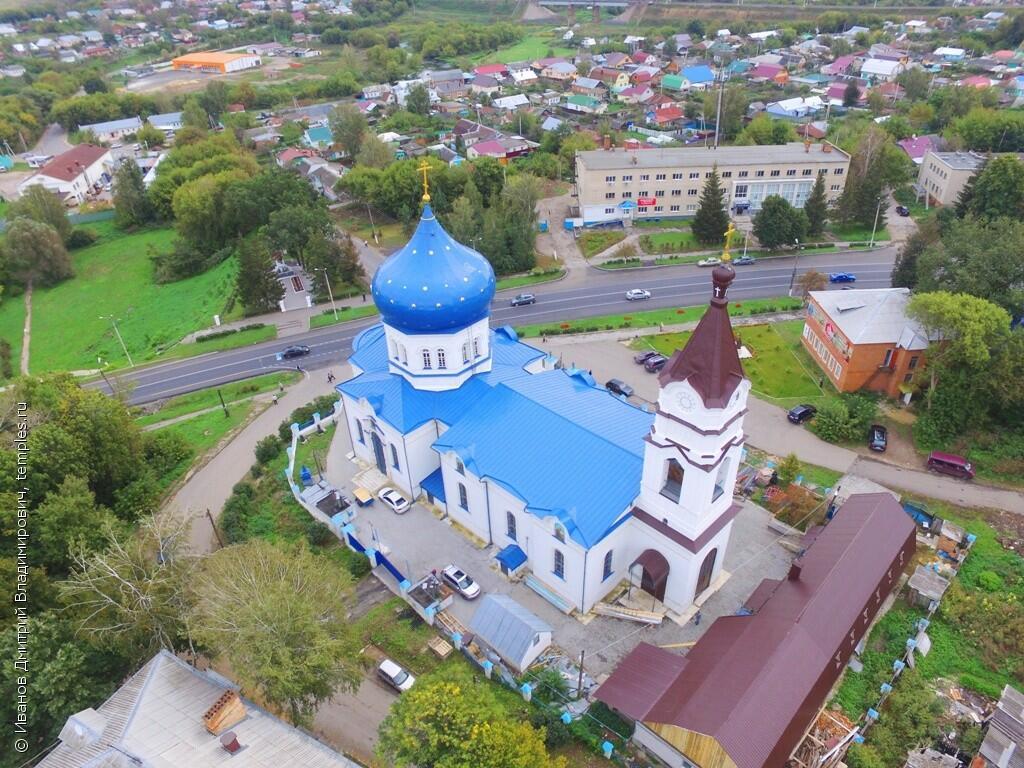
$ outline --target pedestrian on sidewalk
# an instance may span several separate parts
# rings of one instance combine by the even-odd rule
[[[279,393],[283,393],[284,391],[284,387],[283,382],[280,382],[278,386],[278,389]]]
[[[300,374],[303,373],[303,369],[298,365],[296,365],[296,371],[300,373]]]
[[[364,291],[362,294],[362,300],[365,304],[366,300],[366,294]]]
[[[275,393],[272,398],[272,404],[274,405],[278,404],[278,395]]]

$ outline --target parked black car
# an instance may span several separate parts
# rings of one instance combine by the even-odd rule
[[[872,451],[883,452],[887,449],[887,428],[881,425],[875,424],[869,428],[869,441],[868,446]]]
[[[648,350],[637,353],[633,358],[635,363],[641,365],[645,363],[648,359],[659,354],[654,350]]]
[[[668,362],[668,358],[660,354],[656,354],[648,358],[644,363],[644,367],[647,372],[652,373],[660,371]]]
[[[613,393],[627,397],[631,397],[634,393],[634,389],[629,385],[621,380],[617,379],[610,379],[605,385],[608,390]]]
[[[910,216],[910,211],[908,207],[903,205],[898,205],[895,209],[897,214],[902,217],[906,217]]]
[[[801,424],[813,418],[816,414],[817,410],[813,405],[807,404],[802,404],[795,407],[788,412],[787,417],[789,421],[795,424]]]
[[[526,293],[515,296],[510,302],[510,306],[514,307],[535,304],[536,302],[536,298],[534,294]]]

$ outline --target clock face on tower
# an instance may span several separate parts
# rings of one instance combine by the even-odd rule
[[[679,409],[686,412],[691,411],[694,407],[695,403],[691,395],[685,392],[683,392],[676,396],[676,403]]]

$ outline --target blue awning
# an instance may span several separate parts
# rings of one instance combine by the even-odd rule
[[[425,478],[420,483],[422,490],[429,494],[434,498],[446,504],[445,492],[441,468],[440,467]]]
[[[507,546],[496,555],[496,559],[510,571],[514,571],[526,562],[527,557],[521,548],[514,544]]]

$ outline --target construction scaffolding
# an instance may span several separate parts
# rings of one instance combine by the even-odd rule
[[[788,763],[799,768],[833,768],[840,764],[845,754],[846,748],[858,732],[858,726],[839,711],[823,708]]]

